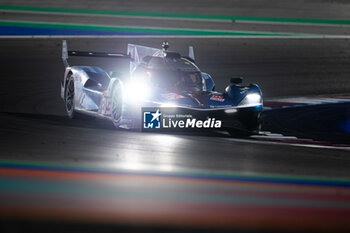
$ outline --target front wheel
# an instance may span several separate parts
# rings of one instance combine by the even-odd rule
[[[254,135],[255,133],[251,131],[247,131],[234,129],[229,129],[228,132],[229,133],[231,137],[235,138],[248,137]]]
[[[121,123],[123,106],[123,91],[122,84],[119,82],[118,82],[113,89],[111,100],[112,98],[111,115],[112,121],[115,127],[119,127]]]
[[[254,135],[258,135],[260,131],[262,126],[262,122],[260,120],[260,113],[258,113],[257,116],[255,116],[249,119],[245,119],[245,120],[243,123],[242,121],[243,125],[242,129],[230,129],[228,130],[229,134],[233,137],[248,137]]]

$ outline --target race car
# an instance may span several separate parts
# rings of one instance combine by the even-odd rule
[[[169,44],[164,41],[162,49],[152,48],[140,45],[128,44],[126,54],[120,53],[108,53],[84,51],[67,51],[67,41],[62,42],[62,58],[65,65],[65,73],[61,85],[61,97],[65,104],[66,111],[69,117],[73,118],[80,114],[85,114],[110,120],[118,128],[142,128],[142,111],[143,107],[167,108],[173,108],[176,112],[188,114],[197,119],[213,119],[220,120],[220,128],[226,130],[232,135],[239,133],[250,134],[258,133],[260,124],[259,119],[263,106],[262,92],[257,84],[242,85],[242,78],[231,78],[230,83],[222,93],[215,91],[215,83],[210,75],[200,70],[195,63],[193,46],[189,46],[189,55],[183,57],[180,53],[169,51]],[[69,56],[101,57],[115,59],[126,59],[130,66],[125,76],[125,71],[108,73],[99,67],[91,66],[70,66],[67,61]]]

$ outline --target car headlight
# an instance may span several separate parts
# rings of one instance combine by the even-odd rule
[[[125,100],[133,104],[134,103],[140,103],[149,99],[151,93],[149,87],[146,82],[130,82],[126,84],[126,89],[124,99],[125,97]]]
[[[250,93],[252,94],[247,94],[243,99],[238,105],[239,106],[253,106],[260,105],[262,102],[262,98],[260,94],[258,93]]]

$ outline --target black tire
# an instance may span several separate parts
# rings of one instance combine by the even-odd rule
[[[112,104],[111,108],[112,112],[111,113],[111,117],[113,125],[117,128],[119,128],[121,121],[122,117],[123,103],[123,91],[122,84],[119,82],[117,82],[114,87],[112,93]]]
[[[261,129],[261,122],[259,119],[260,114],[257,114],[259,115],[252,120],[245,124],[245,130],[234,129],[230,129],[228,130],[229,134],[233,137],[248,137],[254,135],[258,135]]]
[[[233,129],[229,129],[228,132],[229,133],[231,137],[238,138],[236,137],[243,138],[248,137],[254,135],[255,133],[250,131],[246,131]]]
[[[66,84],[65,91],[65,106],[67,114],[69,118],[75,118],[76,116],[76,112],[74,108],[74,98],[75,94],[74,89],[74,79],[71,75],[66,79],[68,79]]]

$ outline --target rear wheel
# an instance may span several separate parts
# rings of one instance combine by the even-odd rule
[[[74,88],[74,80],[72,76],[69,76],[68,79],[66,86],[65,93],[65,104],[66,110],[68,117],[73,118],[75,117],[74,100],[75,93]]]

